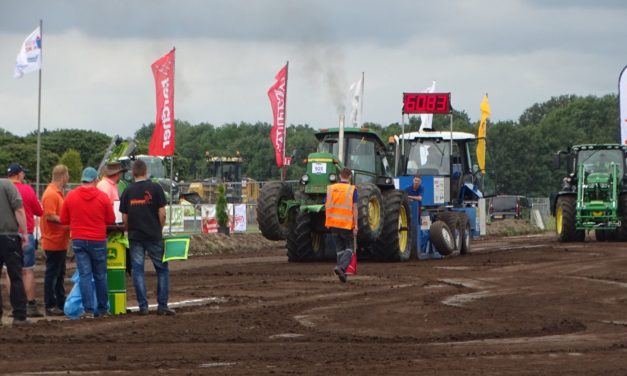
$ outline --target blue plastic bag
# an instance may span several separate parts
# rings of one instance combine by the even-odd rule
[[[71,278],[74,285],[66,299],[64,306],[64,311],[65,315],[74,320],[79,318],[81,314],[85,311],[82,300],[82,297],[79,284],[80,277],[77,269]],[[95,308],[94,314],[98,316],[97,300],[95,290],[95,283],[92,277],[91,283],[93,291],[94,291],[92,299],[93,299],[93,305]]]

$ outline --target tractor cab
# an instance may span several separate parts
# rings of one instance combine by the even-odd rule
[[[341,149],[339,143],[339,128],[332,129],[322,129],[316,135],[319,142],[317,152],[325,154],[332,157],[336,162],[342,161],[343,165],[353,170],[353,184],[369,183],[386,186],[393,187],[392,172],[386,158],[386,148],[384,143],[376,133],[372,132],[366,128],[344,128],[344,140]],[[342,156],[338,155],[342,149]]]
[[[395,164],[399,181],[399,188],[403,189],[411,184],[412,178],[416,175],[421,176],[425,191],[422,206],[433,206],[453,204],[459,204],[469,200],[476,200],[484,196],[480,188],[483,179],[477,165],[475,156],[476,138],[473,134],[460,132],[432,131],[428,130],[409,133],[395,137],[396,157]]]

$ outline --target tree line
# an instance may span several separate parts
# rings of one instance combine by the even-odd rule
[[[552,154],[571,145],[585,143],[616,143],[619,139],[618,96],[611,94],[600,97],[567,95],[552,98],[546,102],[534,104],[523,112],[517,121],[488,121],[486,141],[487,145],[486,169],[495,178],[497,193],[516,194],[531,196],[546,196],[559,188],[564,171],[552,170]],[[216,126],[209,123],[191,124],[185,121],[175,120],[176,144],[174,166],[180,180],[191,181],[209,178],[205,156],[239,156],[243,158],[243,176],[260,181],[279,179],[280,171],[276,168],[274,153],[269,136],[271,125],[267,123],[232,123]],[[49,182],[53,166],[60,162],[68,165],[73,183],[80,181],[80,172],[84,166],[98,166],[113,136],[98,131],[73,129],[65,130],[45,130],[41,131],[41,182]],[[30,170],[28,176],[33,182],[35,178],[37,137],[35,131],[21,138],[0,127],[0,167],[17,161]],[[307,124],[288,126],[286,132],[286,154],[293,157],[293,163],[287,170],[287,179],[298,180],[305,170],[304,158],[317,148],[316,129]],[[465,111],[453,110],[453,130],[476,133],[479,121],[472,121]],[[143,124],[134,135],[138,145],[137,154],[146,153],[155,124]],[[364,126],[378,133],[385,142],[389,136],[401,133],[402,124],[394,123],[385,126],[367,122]],[[449,115],[433,115],[433,127],[438,130],[450,130]],[[417,130],[420,125],[419,117],[411,117],[404,127],[406,132]]]

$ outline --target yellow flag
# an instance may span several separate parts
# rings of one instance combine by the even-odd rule
[[[487,119],[490,115],[490,107],[488,101],[488,97],[486,93],[480,105],[481,114],[481,118],[478,130],[477,138],[478,138],[477,148],[476,152],[478,164],[481,172],[485,175],[485,154],[486,144],[485,140],[486,134],[486,129]]]

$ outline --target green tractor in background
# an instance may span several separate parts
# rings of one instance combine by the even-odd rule
[[[307,171],[301,178],[296,193],[287,182],[269,182],[264,185],[260,195],[257,214],[259,227],[265,238],[272,240],[287,240],[287,250],[288,260],[294,262],[316,261],[336,257],[333,248],[326,245],[328,230],[324,225],[325,221],[324,201],[328,185],[338,182],[340,170],[345,166],[353,171],[352,182],[357,187],[359,199],[358,223],[359,229],[357,238],[359,251],[381,261],[404,261],[410,258],[411,248],[409,203],[405,192],[395,189],[391,170],[386,158],[386,145],[377,134],[364,128],[345,128],[342,133],[336,129],[322,129],[315,135],[319,142],[318,149],[307,157]]]
[[[561,151],[556,154],[554,161],[554,167],[559,169],[562,155],[566,157],[567,176],[563,180],[561,191],[555,195],[551,202],[551,213],[556,217],[556,227],[557,239],[562,242],[584,241],[587,230],[594,230],[597,241],[616,240],[627,240],[627,193],[625,159],[627,147],[619,144],[587,144],[574,146],[566,151]]]

